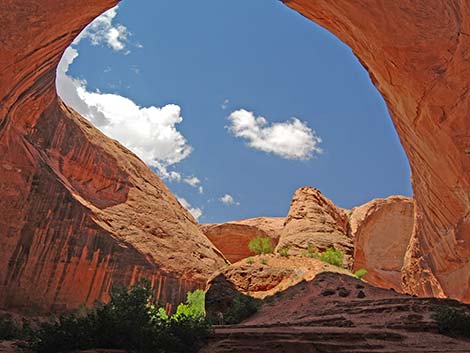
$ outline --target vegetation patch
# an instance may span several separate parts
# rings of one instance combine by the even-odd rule
[[[267,254],[272,254],[274,251],[274,247],[270,238],[268,237],[258,237],[251,240],[248,245],[249,250],[254,253],[258,255]]]
[[[261,302],[260,300],[241,293],[236,292],[229,310],[224,316],[224,324],[237,324],[256,313],[260,306]]]
[[[196,352],[210,333],[210,326],[204,316],[204,291],[198,291],[188,294],[186,303],[178,306],[177,311],[174,315],[168,316],[164,309],[154,304],[152,298],[152,293],[148,282],[128,289],[121,288],[112,291],[110,303],[99,305],[85,313],[77,313],[65,315],[54,321],[41,324],[39,328],[33,332],[28,340],[31,349],[40,353],[51,353],[98,348],[107,349],[123,349],[128,351],[165,353],[166,352]]]
[[[452,336],[458,336],[463,337],[470,338],[470,313],[462,310],[445,305],[440,307],[432,314],[432,318],[437,322],[439,330],[441,333]]]

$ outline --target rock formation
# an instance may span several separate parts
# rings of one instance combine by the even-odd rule
[[[290,254],[298,254],[310,246],[321,252],[330,247],[340,250],[345,254],[345,266],[351,265],[351,258],[353,251],[353,244],[351,240],[348,236],[348,218],[346,213],[335,205],[332,201],[323,196],[319,190],[311,187],[302,187],[296,191],[293,197],[288,215],[277,247],[276,252],[283,248],[288,248]]]
[[[187,286],[194,285],[222,261],[187,213],[158,179],[133,154],[102,135],[59,101],[54,88],[55,71],[63,51],[92,19],[116,4],[118,0],[0,0],[0,45],[0,218],[0,297],[2,306],[29,304],[49,307],[93,300],[105,296],[111,283],[129,283],[144,273],[151,276],[162,294],[176,299]],[[352,48],[385,100],[411,165],[415,205],[415,225],[405,259],[403,281],[405,290],[420,295],[448,296],[470,301],[470,135],[468,78],[470,71],[470,6],[466,1],[416,0],[389,1],[377,0],[283,0],[287,5],[331,31]],[[173,261],[184,250],[184,263]]]
[[[233,263],[250,256],[255,255],[249,250],[248,245],[251,240],[260,237],[269,237],[272,241],[273,247],[277,245],[284,224],[285,218],[279,217],[260,217],[255,218],[229,222],[221,224],[205,224],[200,226],[203,232],[214,245],[225,256],[227,260]]]
[[[350,218],[350,231],[354,241],[354,272],[364,267],[367,271],[365,279],[370,283],[376,286],[386,288],[393,288],[398,291],[403,292],[401,280],[405,254],[412,234],[414,221],[414,207],[412,198],[393,196],[385,199],[376,199],[353,209]]]
[[[284,0],[285,4],[333,33],[349,46],[369,73],[372,81],[385,99],[402,144],[410,161],[416,210],[414,231],[407,254],[403,279],[406,290],[419,295],[449,296],[470,302],[470,125],[469,112],[470,92],[467,78],[470,74],[470,5],[467,1],[415,0],[387,1],[377,0],[342,0],[336,1]]]
[[[150,278],[160,302],[174,304],[184,299],[187,290],[203,286],[210,274],[224,263],[223,258],[202,233],[194,219],[178,202],[158,177],[138,158],[118,143],[102,134],[76,113],[64,105],[57,96],[54,83],[56,68],[63,52],[76,36],[93,18],[117,2],[113,0],[55,1],[22,0],[1,1],[0,9],[0,148],[0,308],[21,308],[36,311],[64,310],[106,299],[113,284],[128,285],[143,277]]]
[[[350,276],[328,272],[318,274],[312,281],[303,281],[283,292],[265,299],[257,313],[237,325],[217,327],[209,342],[200,352],[205,353],[243,353],[247,352],[262,353],[305,353],[400,352],[445,353],[470,351],[470,342],[438,334],[437,324],[431,317],[438,307],[445,305],[456,307],[460,312],[469,312],[470,307],[451,300],[431,298],[415,298],[392,291],[373,287]]]

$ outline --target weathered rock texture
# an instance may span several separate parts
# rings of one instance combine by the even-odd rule
[[[82,28],[96,16],[118,2],[113,0],[58,1],[20,0],[0,0],[0,289],[0,307],[44,310],[67,309],[107,299],[110,287],[115,284],[128,285],[143,277],[151,278],[160,301],[174,304],[183,299],[187,290],[203,286],[210,273],[223,264],[223,258],[203,234],[193,218],[179,203],[157,176],[138,158],[115,141],[104,136],[76,113],[64,105],[57,96],[54,84],[56,68],[63,52]]]
[[[470,301],[470,90],[468,84],[470,73],[470,2],[457,0],[404,0],[398,1],[376,0],[285,0],[285,4],[332,32],[350,47],[368,71],[373,82],[385,99],[401,141],[411,164],[413,189],[416,202],[416,222],[405,265],[404,285],[409,292],[421,295],[448,296]]]
[[[354,208],[350,216],[350,233],[354,241],[354,272],[364,267],[368,272],[364,278],[371,284],[385,288],[393,288],[398,291],[403,291],[401,278],[405,255],[413,231],[414,217],[414,204],[411,198],[399,196],[393,196],[385,199],[375,199],[359,207]]]
[[[258,312],[238,325],[216,327],[215,332],[201,353],[243,353],[247,352],[262,353],[324,353],[411,352],[446,352],[470,352],[470,342],[449,337],[438,334],[437,323],[430,317],[439,306],[446,305],[455,306],[459,311],[470,312],[469,306],[451,300],[416,298],[373,287],[352,277],[335,273],[325,272],[319,274],[311,281],[304,281],[275,296],[266,298]]]
[[[277,245],[284,224],[285,218],[279,217],[260,217],[249,219],[236,221],[220,224],[205,224],[200,226],[203,232],[214,245],[220,250],[227,260],[233,263],[250,256],[255,255],[249,250],[248,245],[251,240],[260,237],[268,237],[272,240],[273,248]]]
[[[283,248],[288,248],[291,255],[299,254],[310,246],[321,252],[330,247],[343,251],[345,255],[345,265],[350,267],[353,250],[353,244],[351,240],[348,236],[348,218],[346,213],[331,201],[321,194],[320,190],[310,187],[302,187],[296,191],[293,197],[290,208],[276,251],[278,251]]]
[[[193,245],[209,246],[190,218],[137,158],[98,133],[60,103],[53,87],[56,66],[64,50],[84,26],[100,13],[116,4],[117,0],[0,0],[0,164],[0,180],[1,296],[3,304],[15,300],[11,292],[24,293],[32,303],[47,298],[48,305],[60,303],[71,295],[93,296],[95,292],[104,293],[111,273],[128,273],[118,279],[133,277],[135,263],[137,273],[148,271],[164,274],[175,262],[157,261],[157,256],[147,253],[155,236],[170,243],[186,226],[194,230]],[[286,4],[334,33],[350,47],[369,72],[372,80],[384,97],[411,165],[414,194],[416,202],[415,227],[405,261],[404,284],[408,291],[421,295],[444,295],[470,301],[470,150],[469,91],[467,79],[470,73],[470,5],[467,1],[415,0],[390,1],[382,0],[285,0]],[[194,272],[204,274],[208,269],[202,260],[195,265],[178,265],[178,271],[190,279]],[[176,213],[184,219],[164,219],[154,232],[145,228],[159,223],[152,210],[160,211],[175,203],[164,212]],[[201,257],[215,263],[219,260],[212,249],[206,255],[196,249],[188,259]],[[68,266],[83,262],[94,265],[76,267],[77,281]],[[163,202],[141,204],[151,194]],[[130,229],[121,229],[124,217],[133,220]],[[173,255],[171,247],[160,252]],[[85,295],[77,289],[89,286]],[[143,246],[131,239],[141,238]],[[174,226],[181,230],[174,233],[170,229]]]

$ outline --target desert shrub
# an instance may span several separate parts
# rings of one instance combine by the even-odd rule
[[[259,255],[264,254],[271,254],[274,252],[274,248],[270,238],[268,237],[258,237],[251,240],[248,245],[249,250],[254,253]]]
[[[441,306],[432,314],[432,318],[438,323],[439,332],[453,336],[460,336],[470,338],[470,313],[452,307],[446,306]]]
[[[224,322],[227,324],[237,324],[249,317],[258,311],[260,304],[260,300],[237,292],[235,296],[231,306],[228,312],[224,316]]]
[[[367,274],[367,270],[363,268],[360,269],[355,272],[354,271],[354,276],[357,278],[362,280],[365,275]]]
[[[343,260],[344,256],[343,252],[339,250],[335,250],[334,248],[327,248],[324,252],[319,255],[319,259],[322,261],[338,267],[343,267]]]
[[[255,261],[252,257],[248,257],[250,258],[247,258],[246,262],[249,264],[254,264],[255,262]]]
[[[278,251],[279,254],[283,257],[288,257],[289,255],[290,246],[285,246],[281,247]]]
[[[354,273],[354,277],[359,278],[357,279],[361,279],[367,274],[367,270],[365,268],[361,268],[355,272]]]
[[[260,260],[261,264],[266,265],[268,264],[268,259],[266,258],[261,258]]]
[[[97,348],[116,349],[122,349],[130,351],[147,352],[190,352],[197,351],[202,340],[206,338],[209,333],[210,328],[204,317],[199,315],[199,309],[194,309],[193,303],[186,303],[187,307],[182,307],[178,315],[168,316],[164,310],[152,304],[152,292],[149,285],[147,283],[133,287],[128,290],[121,288],[112,291],[110,303],[102,304],[84,314],[69,314],[61,317],[56,321],[42,324],[30,340],[30,345],[33,350],[42,353],[50,353]],[[199,305],[200,293],[187,296]]]
[[[17,324],[13,321],[10,315],[4,315],[0,316],[0,340],[8,340],[20,338],[21,334],[21,331]]]

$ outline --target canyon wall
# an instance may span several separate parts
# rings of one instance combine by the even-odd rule
[[[351,48],[361,63],[368,71],[373,82],[384,98],[403,146],[409,159],[412,172],[412,182],[416,207],[414,232],[407,251],[403,280],[404,287],[411,293],[421,295],[448,296],[470,302],[470,91],[468,83],[470,72],[470,2],[457,0],[402,0],[398,1],[378,0],[284,0],[285,4],[335,34]]]
[[[70,295],[89,302],[105,296],[111,283],[128,282],[146,272],[159,283],[180,282],[184,284],[160,286],[174,298],[186,286],[197,286],[213,268],[223,263],[221,257],[200,231],[194,221],[157,177],[136,157],[117,143],[104,136],[59,101],[54,88],[55,71],[63,51],[92,19],[118,2],[114,0],[0,0],[0,187],[0,294],[2,306],[14,305],[15,293],[24,293],[29,303],[43,307],[67,306]],[[470,5],[467,1],[415,0],[284,0],[287,5],[334,33],[351,48],[369,73],[373,82],[384,97],[401,141],[410,161],[415,202],[415,225],[405,258],[402,282],[407,291],[420,295],[448,296],[470,301],[470,133],[468,76],[470,69]]]
[[[163,304],[174,305],[184,299],[187,291],[204,286],[210,274],[225,263],[223,257],[202,233],[193,217],[178,202],[158,177],[137,157],[118,143],[102,134],[84,119],[62,103],[56,94],[55,85],[56,68],[64,50],[85,26],[95,17],[117,2],[111,1],[0,0],[0,168],[0,307],[36,312],[56,310],[61,311],[107,299],[112,286],[133,284],[144,276],[152,282],[157,299]]]
[[[364,279],[373,285],[384,288],[392,288],[399,292],[403,292],[401,277],[407,248],[413,231],[414,219],[414,204],[411,198],[399,196],[392,196],[385,199],[375,199],[361,206],[354,208],[351,212],[349,219],[351,237],[354,243],[354,264],[353,271],[366,268],[367,272]]]

